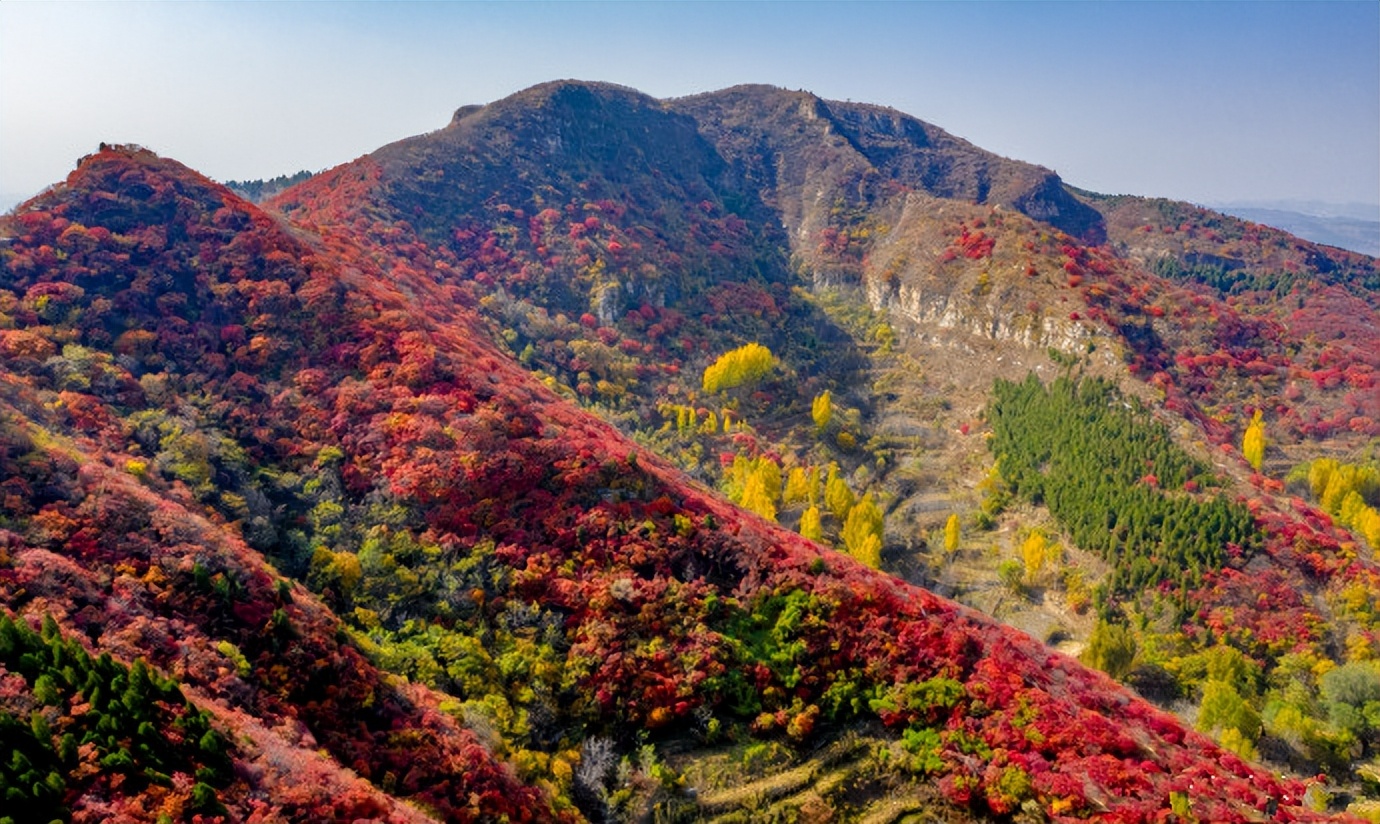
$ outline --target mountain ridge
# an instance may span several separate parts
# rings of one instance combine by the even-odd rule
[[[768,458],[825,383],[859,393],[854,377],[822,378],[821,341],[850,341],[845,364],[879,356],[885,336],[857,343],[849,323],[802,291],[826,268],[848,288],[899,288],[920,256],[915,245],[889,285],[879,238],[922,237],[936,268],[980,298],[1011,285],[1043,299],[1084,298],[1088,283],[1144,276],[1112,258],[989,205],[888,190],[850,141],[826,143],[819,169],[881,193],[814,217],[799,192],[719,154],[695,126],[630,93],[554,82],[553,112],[481,110],[457,114],[452,134],[405,140],[285,191],[263,212],[171,161],[114,148],[87,159],[65,184],[4,221],[6,455],[29,485],[6,498],[5,608],[32,619],[78,590],[49,556],[78,555],[94,571],[84,605],[120,612],[104,588],[177,597],[157,576],[170,574],[200,612],[232,623],[192,637],[191,691],[259,691],[324,742],[333,762],[369,779],[350,809],[405,815],[402,797],[450,818],[598,818],[658,808],[695,814],[657,760],[625,760],[626,780],[600,754],[679,736],[705,744],[724,732],[797,746],[873,722],[910,788],[948,815],[1155,818],[1180,803],[1210,820],[1246,820],[1274,802],[1281,817],[1312,821],[1301,782],[1271,778],[1097,674],[982,616],[824,549],[719,499],[624,434],[658,420],[651,392],[761,424],[723,433],[722,448]],[[687,380],[728,344],[773,334],[784,365],[761,389],[714,398]],[[365,687],[341,707],[292,682],[271,642],[286,626]],[[486,137],[458,157],[430,148],[503,114],[535,134],[554,121],[560,142],[527,142],[529,155],[496,161],[511,130]],[[188,569],[184,519],[227,534],[239,567]],[[100,496],[178,506],[154,527],[101,521]],[[382,698],[399,738],[341,723]],[[791,192],[801,208],[790,232],[773,226],[766,192]],[[821,446],[864,480],[871,451]],[[432,749],[404,770],[394,755],[423,728]],[[55,486],[61,454],[85,470],[76,494]],[[583,110],[624,105],[618,126],[576,122]],[[75,604],[57,618],[64,631],[101,631]],[[669,138],[639,155],[628,135],[643,125]],[[237,543],[236,532],[299,581],[290,585]],[[326,818],[321,796],[279,809]],[[400,688],[383,670],[434,685],[435,693]],[[613,409],[618,429],[576,405]],[[131,555],[120,533],[153,536]],[[534,176],[568,146],[575,160]],[[939,205],[954,211],[933,226],[919,220]],[[883,232],[871,210],[898,217]],[[693,242],[661,227],[680,221]],[[290,792],[269,775],[270,796]]]

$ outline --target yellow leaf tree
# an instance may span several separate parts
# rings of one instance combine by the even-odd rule
[[[775,363],[775,358],[767,347],[754,342],[725,353],[706,369],[702,378],[702,387],[706,393],[714,393],[757,382],[770,373]]]
[[[831,464],[827,476],[824,493],[824,502],[840,523],[844,520],[856,502],[854,494],[843,479],[838,476],[838,468],[836,464]]]
[[[1264,430],[1264,424],[1261,411],[1257,410],[1245,431],[1242,442],[1242,454],[1254,470],[1260,472],[1263,461],[1266,444]]]
[[[1321,500],[1328,487],[1333,474],[1340,467],[1337,460],[1329,458],[1318,458],[1311,463],[1309,471],[1309,483],[1315,499]]]
[[[757,471],[750,474],[746,482],[740,503],[742,507],[758,514],[768,520],[775,520],[777,513],[774,496],[770,494],[766,473]]]
[[[832,405],[830,392],[827,390],[814,398],[812,402],[812,416],[817,432],[823,432],[832,418]]]
[[[944,550],[946,554],[951,555],[956,552],[959,546],[960,538],[960,521],[957,513],[951,514],[946,522],[944,530]]]
[[[869,492],[849,511],[841,533],[845,546],[850,554],[859,561],[873,568],[880,568],[884,524],[883,515]]]
[[[818,542],[823,542],[821,515],[818,507],[812,505],[804,511],[801,517],[799,527],[799,533],[806,538]]]
[[[1032,531],[1022,544],[1021,553],[1024,566],[1026,584],[1034,584],[1044,569],[1048,554],[1048,542],[1045,535],[1037,529]]]
[[[785,505],[810,502],[811,494],[809,474],[803,466],[795,466],[789,470],[785,484],[782,499]]]

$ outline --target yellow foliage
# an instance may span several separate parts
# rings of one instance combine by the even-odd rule
[[[746,483],[740,504],[744,508],[756,513],[768,520],[775,520],[777,514],[774,499],[768,492],[766,481],[762,473],[754,472],[749,477]]]
[[[781,497],[781,473],[779,465],[765,456],[749,459],[739,455],[735,459],[725,478],[726,491],[730,499],[744,508],[754,512],[769,520],[775,520],[777,512],[776,503]]]
[[[1333,459],[1319,458],[1310,465],[1309,482],[1320,507],[1337,518],[1339,522],[1367,541],[1373,547],[1380,547],[1380,514],[1369,502],[1375,500],[1380,490],[1380,473],[1375,467],[1342,464]]]
[[[1256,746],[1241,731],[1234,727],[1224,729],[1218,742],[1223,748],[1233,752],[1245,760],[1258,760],[1259,756]]]
[[[705,392],[714,393],[757,382],[769,374],[775,363],[775,359],[768,348],[754,342],[728,352],[719,357],[703,374],[702,385]]]
[[[1034,583],[1043,571],[1047,560],[1049,547],[1047,539],[1040,530],[1033,530],[1021,545],[1021,555],[1024,563],[1025,579],[1027,583]]]
[[[1351,491],[1346,472],[1340,469],[1331,474],[1327,485],[1319,501],[1320,506],[1329,513],[1336,514],[1347,494]]]
[[[1356,490],[1352,488],[1343,498],[1338,508],[1337,515],[1341,522],[1349,526],[1354,522],[1360,513],[1366,506],[1361,496]]]
[[[948,517],[944,530],[944,549],[945,553],[951,555],[956,552],[959,546],[960,538],[960,521],[957,514],[953,513]]]
[[[1375,658],[1375,648],[1368,634],[1360,632],[1352,632],[1347,636],[1345,645],[1346,649],[1345,658],[1347,662],[1367,661]]]
[[[804,511],[801,517],[799,527],[799,533],[806,538],[818,542],[822,542],[823,538],[820,512],[818,507],[812,505]]]
[[[358,557],[353,553],[344,551],[335,554],[328,571],[338,580],[341,590],[341,594],[348,596],[355,590],[362,578],[362,568]]]
[[[1327,488],[1333,473],[1338,467],[1338,462],[1330,458],[1319,458],[1310,464],[1309,475],[1309,483],[1315,499],[1321,500]]]
[[[805,467],[797,466],[791,468],[787,476],[782,498],[783,503],[787,505],[808,502],[810,498],[810,486],[809,475]]]
[[[1371,602],[1372,594],[1370,589],[1363,580],[1354,580],[1343,587],[1340,592],[1341,603],[1348,615],[1355,616],[1369,616],[1372,611]]]
[[[881,538],[875,535],[866,535],[858,546],[850,550],[850,554],[857,560],[867,566],[874,569],[880,569],[882,543]]]
[[[764,491],[773,502],[780,499],[782,488],[781,468],[776,462],[768,458],[763,457],[758,459],[758,464],[755,474],[761,477]]]
[[[848,552],[861,562],[873,568],[880,568],[882,541],[884,530],[883,514],[873,499],[870,493],[849,510],[841,535]]]
[[[1262,467],[1266,444],[1264,430],[1264,424],[1261,411],[1257,410],[1245,431],[1242,443],[1242,454],[1250,465],[1258,472]]]
[[[812,416],[817,431],[822,432],[828,425],[832,417],[831,393],[827,390],[814,398],[812,402]]]
[[[1364,507],[1355,517],[1351,525],[1374,549],[1380,549],[1380,512],[1371,507]]]
[[[853,493],[844,480],[838,476],[838,468],[836,464],[830,464],[824,491],[824,500],[827,507],[841,523],[846,518],[856,501]]]

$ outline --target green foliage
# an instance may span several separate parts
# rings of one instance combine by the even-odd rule
[[[1380,731],[1380,661],[1360,661],[1346,664],[1329,671],[1320,678],[1320,696],[1333,728],[1357,739],[1364,739]]]
[[[1096,624],[1081,658],[1085,664],[1105,672],[1114,678],[1121,679],[1130,671],[1137,653],[1137,643],[1131,630],[1123,625],[1100,620]]]
[[[702,386],[704,391],[711,394],[743,386],[756,384],[770,373],[775,364],[775,358],[767,347],[757,343],[750,343],[725,353],[706,369],[702,378]]]
[[[63,802],[70,785],[77,789],[90,778],[91,768],[122,773],[127,786],[137,788],[150,782],[165,783],[171,773],[195,774],[203,780],[213,801],[217,787],[227,786],[231,776],[226,740],[210,726],[210,716],[191,706],[173,680],[162,677],[140,659],[128,668],[106,655],[93,659],[77,641],[64,638],[51,616],[46,616],[42,633],[35,633],[22,621],[0,614],[0,666],[27,681],[35,702],[44,708],[23,721],[0,709],[0,796],[10,809],[23,808],[41,821],[65,817]],[[92,762],[79,761],[82,743],[94,746]],[[197,808],[208,813],[219,809],[218,804]],[[73,715],[72,706],[85,703],[81,714]]]
[[[1233,729],[1237,735],[1229,743],[1235,743],[1239,753],[1245,744],[1253,746],[1262,731],[1263,725],[1260,715],[1232,685],[1223,681],[1209,680],[1203,684],[1203,695],[1196,724],[1198,729],[1204,731],[1217,731],[1220,736]],[[1224,745],[1229,742],[1223,739]]]
[[[760,662],[772,670],[787,688],[794,688],[805,675],[805,670],[809,665],[803,636],[808,629],[819,629],[828,612],[826,605],[815,596],[803,590],[792,590],[785,593],[771,594],[754,605],[751,611],[734,610],[724,632],[733,642],[738,659],[748,663]],[[732,672],[719,688],[736,702],[735,712],[748,716],[759,709],[762,698],[741,681],[739,672]]]
[[[872,700],[869,705],[874,712],[885,713],[911,713],[934,719],[942,718],[966,696],[966,690],[962,683],[950,678],[938,677],[916,682],[907,682],[894,685],[881,697]]]
[[[1014,559],[1005,559],[998,564],[997,571],[998,579],[1005,588],[1013,594],[1020,595],[1024,592],[1024,576],[1022,563]]]
[[[1046,389],[1033,374],[1022,383],[997,381],[987,415],[994,433],[992,444],[1002,478],[1016,495],[1046,505],[1077,545],[1098,553],[1114,567],[1109,584],[1113,593],[1133,594],[1164,581],[1192,584],[1199,581],[1203,572],[1221,567],[1228,543],[1249,549],[1261,541],[1247,508],[1215,495],[1207,499],[1170,492],[1193,480],[1203,484],[1207,470],[1174,445],[1167,431],[1103,380],[1060,378]]]
[[[945,766],[940,754],[942,747],[942,740],[938,731],[927,727],[908,727],[902,732],[901,747],[910,757],[905,763],[906,768],[911,772],[923,775],[939,773]]]

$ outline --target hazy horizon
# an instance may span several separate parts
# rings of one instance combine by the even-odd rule
[[[539,82],[566,77],[619,83],[658,97],[675,97],[754,81],[810,90],[823,97],[892,106],[1002,155],[1052,168],[1073,186],[1106,193],[1169,197],[1198,203],[1307,201],[1380,205],[1380,4],[1372,3],[530,3],[6,3],[0,13],[0,199],[23,199],[60,180],[100,142],[136,142],[219,180],[264,178],[328,168],[408,136],[442,128],[458,105],[490,102]]]

